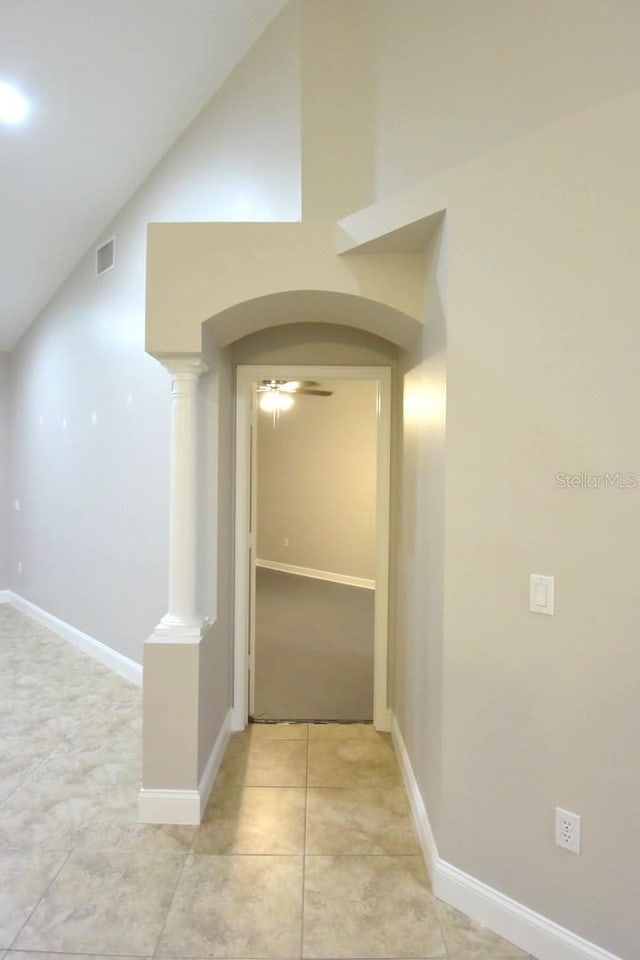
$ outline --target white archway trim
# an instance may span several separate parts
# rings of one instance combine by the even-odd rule
[[[327,366],[281,364],[277,365],[240,365],[237,371],[236,419],[235,620],[234,643],[234,700],[232,714],[232,729],[236,731],[245,729],[249,710],[250,622],[249,609],[251,565],[250,552],[254,546],[251,524],[252,508],[252,474],[251,437],[253,385],[264,378],[373,380],[378,382],[377,456],[376,469],[376,539],[374,639],[374,726],[383,732],[390,729],[391,715],[388,699],[389,560],[390,476],[391,454],[391,368],[381,366]]]

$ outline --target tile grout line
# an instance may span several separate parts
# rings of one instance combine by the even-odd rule
[[[448,944],[444,934],[443,926],[435,895],[433,889],[432,879],[422,856],[418,854],[425,870],[429,881],[429,892],[434,901],[433,905],[445,953],[441,960],[451,960]],[[402,789],[407,805],[409,800],[406,788],[401,780]],[[418,840],[415,825],[412,820],[411,825],[412,831],[416,840]],[[393,750],[399,772],[399,760],[395,748],[392,743]]]
[[[6,949],[6,954],[10,953],[19,953],[27,957],[32,956],[45,957],[53,957],[57,956],[66,957],[70,956],[72,957],[95,958],[108,958],[108,960],[149,960],[149,954],[113,953],[108,954],[92,953],[87,953],[70,950],[65,951],[55,950],[37,951],[11,947]],[[0,956],[3,956],[4,947],[0,951]],[[506,960],[511,960],[511,958],[506,958]]]
[[[190,849],[185,856],[176,881],[171,899],[163,922],[160,928],[154,949],[151,954],[153,960],[157,957],[157,953],[164,931],[176,897],[179,885],[184,875],[187,862],[190,856],[196,856],[190,853]]]
[[[74,841],[74,846],[70,849],[52,878],[46,886],[24,923],[23,923],[7,951],[12,950],[17,941],[22,934],[40,905],[40,904],[61,872],[68,862],[74,851],[76,844]]]
[[[435,902],[434,906],[439,929],[443,944],[445,952],[445,960],[451,960],[451,956],[447,940],[444,934],[444,930],[440,914],[437,904]],[[431,878],[429,878],[430,884],[431,886]]]
[[[310,728],[307,723],[306,758],[305,793],[304,828],[303,837],[302,862],[302,883],[300,945],[300,958],[304,957],[304,934],[305,912],[305,896],[307,855],[306,851],[308,819],[309,779]]]
[[[38,770],[60,747],[56,746],[52,750],[47,756],[43,757],[34,765],[2,800],[0,803],[0,809],[8,801],[10,800],[17,791],[25,786],[29,787],[29,780],[36,774]]]

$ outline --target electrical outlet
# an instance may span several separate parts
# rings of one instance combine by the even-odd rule
[[[18,574],[22,574],[22,562],[20,561],[18,561],[17,566],[17,572]]]
[[[561,808],[556,808],[555,833],[555,842],[558,846],[576,854],[580,854],[580,823],[581,819],[579,815]]]

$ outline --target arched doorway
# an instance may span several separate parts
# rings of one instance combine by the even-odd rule
[[[265,376],[298,376],[311,379],[331,377],[373,379],[379,388],[380,402],[377,426],[375,579],[376,583],[374,661],[374,723],[381,730],[388,728],[389,598],[388,590],[390,555],[389,524],[391,491],[396,481],[391,453],[394,408],[399,409],[398,361],[401,351],[395,344],[368,331],[331,323],[302,323],[298,322],[261,330],[233,344],[231,354],[236,376],[236,558],[234,572],[236,580],[235,600],[234,693],[233,726],[239,730],[246,723],[250,698],[248,674],[250,651],[251,612],[249,604],[251,560],[249,556],[251,515],[250,478],[252,463],[250,444],[251,408],[251,384]]]

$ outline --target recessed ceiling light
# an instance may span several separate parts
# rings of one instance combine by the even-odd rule
[[[29,111],[29,104],[25,97],[18,91],[16,87],[9,83],[4,81],[0,81],[0,121],[11,124],[17,124],[23,122],[26,118]]]

